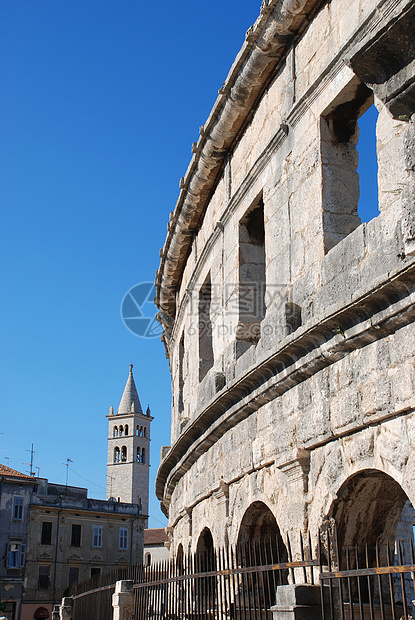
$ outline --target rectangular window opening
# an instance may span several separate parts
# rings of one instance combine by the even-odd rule
[[[72,524],[71,533],[71,546],[74,547],[80,547],[81,545],[81,525],[79,524]]]
[[[51,545],[52,535],[52,522],[46,522],[42,522],[41,540],[41,544],[44,545]]]
[[[239,315],[237,335],[237,339],[241,344],[237,350],[237,357],[241,354],[250,346],[257,343],[260,337],[260,325],[265,316],[266,309],[265,302],[266,278],[265,232],[264,213],[264,205],[262,197],[251,206],[240,221],[239,228]]]
[[[70,586],[74,583],[76,583],[79,579],[79,571],[80,571],[79,567],[75,566],[70,566],[69,568],[68,581],[68,586]]]
[[[211,310],[212,294],[212,289],[210,275],[209,274],[199,292],[199,381],[202,380],[213,366],[214,362],[212,336]]]
[[[178,413],[182,414],[184,410],[183,390],[184,388],[184,369],[183,369],[185,349],[184,348],[184,333],[183,333],[180,340],[179,347],[179,356],[178,377],[178,381],[179,385],[178,386],[179,390],[178,395]]]
[[[376,129],[377,112],[373,105],[373,92],[355,76],[344,90],[338,95],[321,117],[322,195],[324,247],[326,253],[357,228],[363,221],[367,222],[378,214],[377,176]]]
[[[126,550],[128,547],[128,529],[126,528],[121,528],[123,527],[119,528],[119,549]]]
[[[50,586],[50,565],[40,565],[38,571],[38,588],[41,589],[48,589]]]
[[[13,508],[13,519],[18,520],[22,520],[23,518],[23,508],[24,498],[20,496],[16,496],[14,497]]]
[[[357,148],[359,156],[359,162],[357,170],[359,177],[359,187],[360,189],[358,207],[358,214],[362,222],[368,222],[379,215],[378,183],[377,179],[378,169],[377,151],[376,126],[379,114],[373,102],[372,105],[362,114],[358,120],[359,130],[359,139],[357,144]]]
[[[101,548],[102,546],[102,526],[98,526],[94,525],[93,528],[93,547],[96,548]]]

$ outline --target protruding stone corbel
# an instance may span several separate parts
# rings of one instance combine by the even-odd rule
[[[213,497],[217,500],[220,517],[220,519],[227,519],[229,515],[229,485],[222,480],[221,480],[217,489],[213,493]]]
[[[187,533],[190,538],[192,535],[192,508],[185,507],[180,511],[179,515],[183,521],[185,526],[187,526]]]
[[[298,450],[296,459],[278,467],[287,477],[289,487],[301,487],[302,492],[307,493],[308,491],[308,476],[310,468],[310,450]]]

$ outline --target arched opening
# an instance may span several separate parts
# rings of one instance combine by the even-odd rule
[[[118,427],[116,426],[114,426],[113,432],[113,436],[116,437],[118,436]]]
[[[136,462],[139,463],[141,462],[141,448],[139,447],[137,447],[136,454]]]
[[[151,553],[147,552],[145,556],[145,565],[146,567],[150,567],[151,563]]]
[[[139,436],[139,427],[137,424],[136,429],[136,434],[135,432],[136,436]]]
[[[199,537],[197,544],[195,558],[195,567],[197,572],[202,573],[216,570],[216,561],[212,534],[208,527],[204,528]],[[201,589],[196,595],[199,600],[199,604],[208,609],[214,609],[216,604],[216,592],[217,582],[215,577],[207,577],[203,578],[203,584]]]
[[[124,430],[122,424],[119,428],[119,436],[122,437],[124,432]]]
[[[122,462],[126,462],[127,460],[127,450],[126,446],[122,446],[121,453],[121,460]]]
[[[146,452],[145,448],[142,448],[141,453],[141,463],[145,464],[146,460]]]
[[[143,430],[143,437],[146,438],[146,427],[144,427]]]
[[[114,463],[119,463],[120,461],[120,451],[119,447],[115,447],[114,452]]]
[[[128,432],[129,430],[128,425],[125,425],[124,430],[125,437],[126,436],[128,436]]]
[[[180,543],[178,546],[176,557],[176,562],[178,574],[180,575],[184,574],[184,553],[182,544]]]
[[[335,520],[340,546],[364,545],[375,546],[376,542],[393,544],[396,539],[398,527],[405,504],[409,501],[401,486],[390,476],[378,470],[370,469],[360,472],[347,479],[340,488],[327,516]]]
[[[250,505],[244,515],[240,526],[237,544],[237,552],[238,562],[243,566],[250,566],[288,562],[288,554],[275,518],[269,508],[263,502],[257,501]],[[288,584],[288,570],[283,571],[270,571],[264,574],[263,580],[251,584],[251,590],[257,593],[258,598],[262,599],[268,608],[275,603],[276,586]]]
[[[338,561],[340,569],[395,565],[402,564],[411,564],[411,547],[414,537],[415,510],[399,483],[390,476],[381,471],[373,469],[366,469],[348,478],[340,488],[327,516],[335,523],[339,550]],[[389,584],[362,578],[359,583],[352,580],[349,592],[344,592],[346,600],[358,600],[360,595],[366,605],[372,597],[375,605],[379,606],[381,597],[380,592],[381,587],[384,604],[390,605],[392,596],[396,604],[402,604],[403,592],[401,577],[394,577]],[[407,601],[409,605],[413,596],[413,590],[410,585],[411,579],[409,573],[404,580]],[[325,552],[327,553],[327,541],[324,541]]]

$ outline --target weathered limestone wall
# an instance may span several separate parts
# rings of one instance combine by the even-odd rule
[[[372,78],[362,81],[366,69],[361,57],[369,42],[374,48],[404,31],[403,20],[414,13],[409,2],[334,0],[311,10],[309,24],[299,26],[284,58],[266,85],[236,144],[223,155],[223,172],[213,191],[199,226],[191,235],[188,257],[182,260],[180,285],[176,291],[175,312],[165,338],[171,368],[173,389],[172,446],[166,451],[158,473],[157,491],[169,516],[173,553],[179,543],[194,548],[204,527],[210,528],[215,543],[236,542],[243,515],[253,502],[262,501],[273,513],[281,531],[317,529],[330,514],[343,484],[358,472],[378,469],[398,483],[413,504],[415,500],[414,452],[414,270],[414,115],[391,115],[391,101]],[[359,192],[357,142],[359,116],[374,102],[378,110],[377,141],[380,215],[362,224],[357,211]],[[265,256],[265,315],[250,323],[252,333],[241,332],[243,283],[260,281],[262,251]],[[254,210],[263,218],[264,238],[259,227],[249,233],[242,225]],[[209,330],[200,327],[201,293],[209,283],[210,299],[203,295],[203,313],[208,306]],[[171,264],[166,260],[162,282],[166,285]],[[201,351],[212,350],[211,359],[202,359]],[[160,303],[161,310],[171,312],[172,304]],[[171,226],[178,228],[181,216],[174,216]],[[415,109],[409,96],[403,109]]]
[[[342,484],[353,474],[368,469],[377,469],[388,474],[400,484],[411,502],[415,503],[415,444],[414,435],[415,415],[390,417],[392,413],[414,408],[414,368],[415,344],[410,326],[400,330],[392,336],[373,343],[341,360],[259,409],[236,427],[229,430],[209,450],[199,457],[193,466],[179,481],[169,511],[178,521],[174,523],[178,541],[196,544],[200,533],[205,526],[211,529],[215,543],[236,542],[241,521],[246,508],[255,501],[263,501],[274,514],[281,530],[295,532],[309,528],[315,533],[329,511],[332,503]],[[299,447],[309,451],[307,467],[304,473],[298,461]],[[189,536],[189,514],[181,512],[184,505],[191,510],[192,537]]]

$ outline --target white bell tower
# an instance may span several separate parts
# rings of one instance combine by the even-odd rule
[[[139,504],[143,515],[148,515],[150,451],[150,424],[153,418],[148,407],[145,415],[142,410],[132,372],[133,364],[130,364],[130,371],[117,413],[110,406],[110,413],[106,416],[109,421],[107,474],[107,499],[112,498],[116,501]]]

